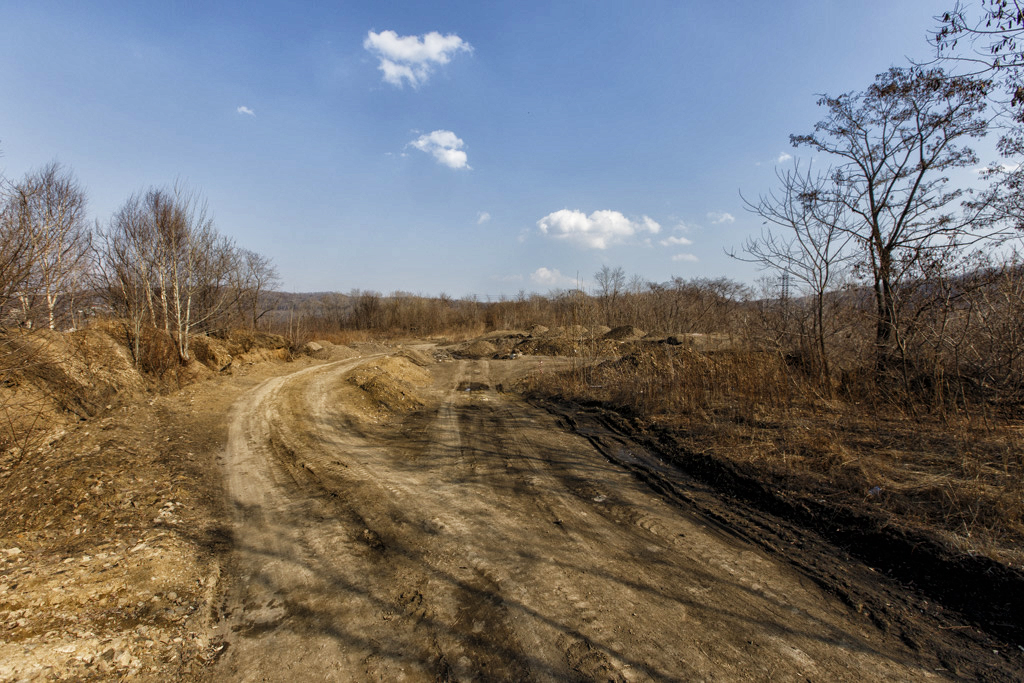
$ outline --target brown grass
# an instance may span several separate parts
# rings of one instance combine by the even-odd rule
[[[827,400],[814,390],[816,385],[776,354],[740,349],[703,353],[692,348],[649,344],[614,361],[531,377],[523,384],[526,391],[539,395],[603,406],[634,417],[653,430],[667,430],[685,451],[709,455],[735,464],[790,497],[803,498],[863,512],[865,517],[931,534],[953,551],[984,554],[1004,562],[1024,564],[1024,423],[1018,419],[997,418],[980,408],[967,414],[950,415],[941,411],[899,410],[885,403]]]

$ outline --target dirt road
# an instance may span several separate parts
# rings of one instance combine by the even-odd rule
[[[227,573],[235,577],[220,616],[220,634],[227,646],[212,675],[215,680],[600,680],[621,681],[736,680],[917,680],[941,677],[933,663],[876,629],[867,618],[826,594],[804,575],[654,491],[552,415],[499,390],[540,361],[453,361],[429,366],[434,379],[427,408],[379,424],[354,410],[347,374],[367,358],[317,366],[264,382],[233,408],[223,468],[234,513],[234,550]],[[618,460],[649,457],[621,440]]]

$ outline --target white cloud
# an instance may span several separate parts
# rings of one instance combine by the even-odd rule
[[[406,80],[413,88],[417,88],[427,81],[436,65],[446,65],[455,53],[462,51],[472,51],[472,46],[455,34],[442,35],[437,32],[431,32],[421,36],[398,36],[395,31],[387,30],[377,33],[371,30],[364,41],[363,48],[378,56],[380,69],[385,81],[400,88]]]
[[[564,209],[547,215],[537,222],[540,231],[557,239],[563,239],[587,248],[604,249],[613,244],[621,243],[640,233],[646,232],[657,235],[662,226],[647,216],[642,216],[639,221],[630,220],[619,212],[607,210],[595,211],[588,216],[580,211]]]
[[[1020,163],[1015,164],[1001,163],[1001,164],[973,169],[976,174],[990,174],[1001,173],[1005,174],[1014,173],[1022,167]]]
[[[566,285],[575,284],[575,280],[568,276],[561,274],[559,270],[545,267],[540,267],[530,275],[530,280],[536,284],[551,287],[556,287],[562,285]]]
[[[793,158],[790,154],[783,152],[776,158],[776,163],[783,163],[792,159]]]
[[[692,240],[684,237],[679,237],[671,236],[659,242],[663,246],[687,246],[693,244]]]
[[[477,224],[481,225],[491,220],[491,216],[488,211],[483,211],[478,213]]]
[[[418,149],[430,154],[440,163],[454,169],[470,169],[466,152],[462,150],[465,144],[463,140],[457,137],[452,131],[438,130],[425,134],[408,144]]]
[[[713,225],[714,224],[735,223],[735,218],[730,213],[724,212],[708,212],[707,217]]]
[[[681,253],[672,256],[672,261],[681,262],[697,262],[699,258],[695,255],[690,253]]]
[[[256,116],[254,111],[250,108],[246,106],[240,106],[236,109],[237,113],[254,117]]]

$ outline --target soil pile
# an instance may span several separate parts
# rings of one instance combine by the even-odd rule
[[[458,347],[454,350],[453,355],[460,358],[477,359],[492,358],[498,351],[497,347],[492,343],[484,340],[477,340],[468,344]]]
[[[221,340],[203,335],[197,335],[190,340],[190,347],[195,360],[216,372],[229,371],[233,361],[233,357],[225,343]]]
[[[640,339],[644,337],[645,333],[644,331],[630,325],[623,325],[615,328],[606,333],[604,338],[611,341],[631,341]]]
[[[329,341],[323,340],[315,340],[307,343],[300,349],[302,353],[318,360],[329,361],[334,361],[343,360],[355,357],[360,354],[351,348],[343,345],[336,345]]]
[[[479,339],[489,341],[496,342],[511,339],[522,339],[530,335],[528,332],[517,330],[506,330],[496,330],[481,336]]]
[[[421,407],[426,403],[421,389],[429,384],[431,379],[429,374],[406,357],[389,356],[374,363],[358,367],[349,377],[349,382],[360,390],[370,406],[391,413],[408,413]]]
[[[419,367],[426,367],[434,363],[434,359],[418,349],[407,348],[403,348],[398,351],[396,355],[407,359]]]
[[[190,337],[189,346],[195,360],[215,372],[228,372],[243,366],[268,361],[286,361],[291,359],[290,344],[283,336],[252,330],[221,330],[208,335],[194,335]]]
[[[147,383],[136,369],[128,352],[104,331],[90,328],[70,333],[62,333],[46,330],[27,333],[17,329],[0,333],[0,345],[5,367],[0,378],[0,406],[4,408],[5,419],[16,424],[16,431],[33,427],[33,431],[43,428],[52,429],[64,423],[83,420],[126,402],[145,390]]]

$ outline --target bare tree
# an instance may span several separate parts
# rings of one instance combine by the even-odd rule
[[[241,301],[248,315],[252,328],[256,329],[258,321],[270,310],[274,307],[274,301],[268,298],[272,293],[274,288],[280,285],[280,279],[273,263],[269,258],[256,252],[243,249],[240,253],[240,262],[238,271],[240,275],[240,291]]]
[[[804,172],[797,163],[792,169],[776,171],[780,189],[771,191],[754,202],[744,199],[748,210],[762,218],[766,226],[758,237],[748,238],[742,249],[745,256],[730,251],[732,257],[758,264],[763,269],[771,269],[794,282],[811,303],[811,336],[816,368],[823,386],[829,387],[831,375],[827,342],[837,331],[838,318],[826,315],[830,293],[845,273],[853,252],[849,247],[853,237],[853,228],[847,222],[850,217],[846,201],[818,202],[824,195],[834,200],[845,187],[831,188],[832,173],[815,174],[809,166]]]
[[[626,277],[622,267],[610,268],[607,264],[594,274],[601,309],[607,326],[613,326],[613,313],[617,312],[618,300],[626,286]]]
[[[143,329],[147,323],[156,328],[153,284],[156,256],[155,249],[156,245],[153,223],[146,214],[141,195],[135,194],[111,217],[106,230],[98,230],[97,270],[98,288],[104,295],[110,308],[125,326],[126,337],[131,346],[136,364],[140,362]]]
[[[100,262],[106,290],[115,309],[128,320],[138,353],[138,344],[145,319],[154,327],[160,327],[173,337],[181,362],[189,361],[189,339],[196,329],[209,325],[239,300],[240,291],[231,284],[242,267],[239,253],[232,242],[217,232],[203,202],[196,193],[178,185],[171,190],[155,189],[132,196],[114,216],[107,231],[102,233]]]
[[[23,292],[27,291],[32,273],[33,257],[33,243],[30,236],[30,227],[25,214],[20,208],[13,195],[5,196],[0,207],[0,324],[9,318],[11,305],[17,303]]]
[[[949,77],[940,70],[905,69],[893,68],[879,76],[865,92],[822,97],[818,102],[828,113],[811,134],[790,136],[793,143],[832,156],[836,161],[830,184],[808,199],[828,214],[841,210],[849,213],[842,226],[863,250],[862,266],[872,283],[876,313],[876,361],[879,368],[889,359],[898,334],[898,287],[903,277],[927,250],[948,248],[979,239],[978,211],[957,211],[956,203],[963,191],[947,189],[946,171],[978,163],[975,153],[962,142],[985,135],[988,125],[983,115],[988,82]]]
[[[983,0],[974,7],[958,1],[951,10],[938,17],[939,27],[932,35],[937,51],[938,59],[974,76],[991,77],[998,86],[989,92],[994,112],[994,125],[1000,132],[997,149],[1008,162],[993,162],[985,174],[992,184],[980,203],[991,212],[991,218],[1024,231],[1024,165],[1020,162],[1024,156],[1024,42],[1024,8],[1018,0]]]
[[[56,326],[56,311],[59,298],[73,293],[82,275],[89,251],[90,234],[85,219],[86,195],[71,173],[63,170],[59,164],[51,163],[42,169],[28,175],[14,187],[13,199],[18,222],[24,226],[30,254],[32,273],[29,289],[24,291],[24,297],[42,296],[45,302],[48,326],[53,330]]]

